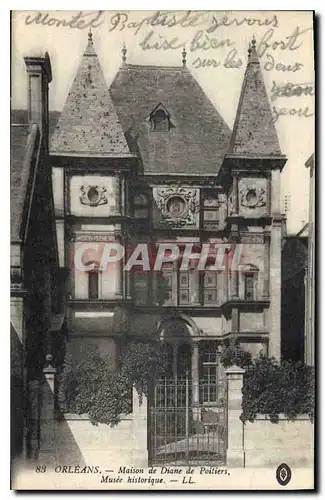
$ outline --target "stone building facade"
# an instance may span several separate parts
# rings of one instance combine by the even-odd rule
[[[281,246],[280,175],[287,158],[281,153],[254,41],[249,48],[248,60],[234,126],[232,132],[186,67],[186,53],[180,67],[145,66],[128,64],[124,52],[122,65],[108,90],[90,33],[87,47],[53,134],[50,148],[60,266],[70,267],[67,313],[69,345],[76,357],[81,344],[95,343],[114,366],[122,330],[134,338],[162,338],[169,345],[173,376],[181,376],[187,369],[195,381],[202,376],[215,380],[221,342],[237,340],[255,356],[261,351],[271,356],[280,357]],[[172,243],[178,244],[180,258],[188,254],[190,243],[192,253],[201,252],[204,244],[228,246],[234,259],[234,248],[240,246],[246,269],[240,272],[229,265],[230,256],[221,271],[215,272],[210,254],[203,272],[198,269],[196,256],[190,258],[190,265],[183,270],[179,258],[165,262],[159,273],[152,265],[149,272],[139,265],[130,272],[124,268],[128,258],[139,243],[148,249],[150,262],[162,244],[167,246]],[[105,243],[120,242],[126,251],[119,263],[104,270],[99,267]],[[73,259],[77,252],[85,269],[77,268]]]
[[[121,66],[108,90],[90,33],[87,46],[62,111],[59,115],[48,114],[47,86],[50,80],[48,55],[38,63],[41,80],[35,80],[30,69],[32,59],[26,60],[30,78],[30,95],[29,123],[37,122],[44,137],[44,167],[39,172],[45,177],[39,185],[39,200],[45,201],[42,206],[36,205],[31,219],[37,244],[30,246],[30,261],[24,260],[27,272],[31,272],[36,262],[34,249],[41,247],[39,281],[24,280],[36,290],[30,294],[39,311],[31,314],[24,310],[23,286],[13,294],[12,315],[21,307],[20,319],[31,317],[28,338],[32,340],[27,351],[27,369],[33,388],[41,380],[45,363],[60,366],[60,344],[62,340],[76,360],[88,345],[95,345],[114,370],[124,337],[143,340],[160,339],[168,345],[171,375],[176,384],[187,372],[192,382],[191,400],[194,404],[202,402],[195,383],[204,380],[208,389],[203,395],[203,403],[217,403],[218,391],[213,389],[225,376],[220,361],[221,346],[226,342],[238,342],[254,355],[262,353],[281,358],[281,244],[283,220],[280,209],[280,174],[287,160],[281,153],[254,41],[249,46],[247,64],[233,130],[229,128],[187,68],[185,50],[180,67],[131,65],[127,63],[125,48]],[[114,246],[124,249],[123,255],[103,268],[103,255]],[[33,415],[27,440],[37,452],[37,429],[33,423],[39,421],[39,415]],[[21,240],[13,243],[13,266],[20,268]],[[127,263],[136,255],[138,263],[129,270]],[[149,267],[140,265],[147,251]],[[200,269],[198,255],[204,256],[204,265]],[[164,266],[155,267],[159,254]],[[177,247],[177,255],[170,255],[172,245]],[[38,318],[45,319],[36,329]]]

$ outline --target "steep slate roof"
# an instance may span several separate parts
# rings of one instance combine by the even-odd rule
[[[127,157],[131,156],[129,149],[108,90],[98,58],[93,46],[92,37],[90,32],[87,48],[84,53],[79,67],[53,135],[50,148],[51,154],[113,157]]]
[[[11,209],[10,213],[11,225],[11,241],[20,242],[20,232],[22,221],[23,209],[27,191],[31,170],[31,156],[36,146],[37,138],[37,126],[34,124],[30,132],[29,126],[21,124],[17,125],[11,124],[11,131],[10,166],[10,199]]]
[[[278,138],[272,118],[272,114],[255,46],[256,42],[254,38],[249,50],[249,57],[244,79],[231,140],[229,153],[240,154],[267,155],[265,156],[281,154]]]
[[[188,174],[217,174],[229,145],[231,132],[227,125],[188,69],[179,67],[163,67],[123,64],[119,70],[110,88],[110,93],[125,133],[129,140],[130,148],[133,142],[134,151],[139,150],[145,173]],[[160,104],[169,112],[172,126],[169,131],[150,131],[149,115]]]

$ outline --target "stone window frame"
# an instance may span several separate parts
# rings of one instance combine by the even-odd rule
[[[248,264],[245,271],[243,273],[243,292],[245,301],[253,301],[258,300],[258,281],[259,271],[258,267],[252,264]],[[248,283],[250,289],[248,291]]]
[[[95,261],[91,261],[84,264],[87,266],[94,264],[94,268],[87,271],[86,270],[87,276],[87,295],[89,300],[100,300],[102,297],[102,274],[101,272],[99,263]],[[96,276],[97,279],[96,284],[96,291],[95,296],[91,297],[91,292],[90,288],[91,282],[91,276]]]

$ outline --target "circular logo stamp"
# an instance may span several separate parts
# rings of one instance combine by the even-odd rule
[[[290,482],[292,474],[290,467],[285,463],[281,463],[278,467],[276,471],[276,478],[278,482],[281,486],[285,486]]]

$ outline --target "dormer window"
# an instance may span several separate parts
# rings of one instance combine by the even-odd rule
[[[163,110],[161,109],[160,109],[156,111],[156,113],[152,116],[154,130],[159,131],[163,131],[168,130],[168,120],[167,116]]]
[[[153,131],[169,131],[173,126],[171,123],[170,119],[170,115],[167,110],[166,110],[162,104],[159,104],[151,113],[149,118],[152,132]]]

